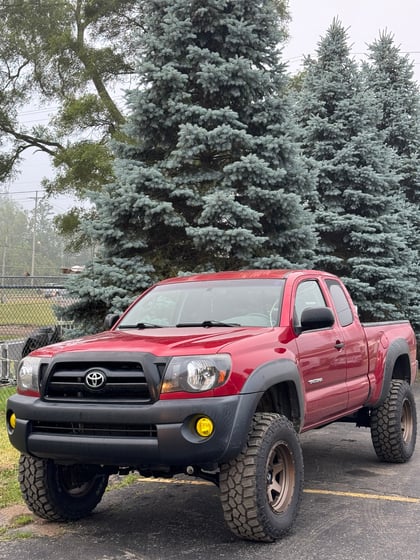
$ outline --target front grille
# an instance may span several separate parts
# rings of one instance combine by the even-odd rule
[[[43,394],[45,400],[60,401],[67,401],[72,400],[88,402],[101,402],[148,403],[152,401],[152,393],[146,376],[141,364],[136,362],[94,362],[72,361],[70,362],[57,362],[48,376]],[[86,375],[93,370],[101,370],[105,376],[105,382],[102,387],[92,388],[86,384]],[[158,388],[152,386],[152,392]]]
[[[156,425],[150,424],[140,425],[118,424],[97,424],[87,423],[65,422],[53,422],[35,421],[32,426],[32,433],[37,434],[64,435],[77,435],[107,437],[118,437],[157,438],[157,430]]]

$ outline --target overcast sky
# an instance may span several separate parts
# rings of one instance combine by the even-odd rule
[[[320,38],[324,36],[334,17],[338,17],[344,26],[348,28],[349,42],[355,59],[362,60],[366,58],[367,45],[377,39],[380,31],[388,30],[394,35],[396,44],[400,46],[402,51],[408,53],[413,62],[416,79],[420,82],[420,0],[289,0],[292,20],[289,27],[290,39],[283,51],[283,59],[288,62],[290,71],[295,72],[300,68],[304,55],[314,54]],[[42,177],[49,174],[49,160],[41,154],[32,155],[28,154],[28,162],[23,167],[23,172],[13,182],[10,188],[10,193],[16,193],[13,198],[27,208],[32,208],[34,203],[33,199],[36,189],[42,191],[40,184]],[[24,116],[31,122],[40,120],[44,125],[48,120],[48,115],[35,109]],[[69,204],[66,197],[50,200],[55,212],[63,212]]]
[[[396,45],[400,46],[402,52],[407,52],[415,64],[414,69],[416,79],[420,82],[420,0],[289,0],[292,20],[289,27],[290,39],[283,51],[284,59],[289,62],[289,69],[293,72],[299,68],[304,55],[314,54],[320,38],[324,36],[334,17],[337,17],[348,30],[349,42],[355,59],[361,60],[366,58],[367,46],[379,37],[379,32],[386,30],[394,35]]]

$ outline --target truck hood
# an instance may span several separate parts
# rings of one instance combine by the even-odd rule
[[[44,357],[52,357],[59,353],[70,352],[146,352],[159,356],[169,356],[184,355],[189,353],[196,354],[216,353],[231,343],[264,334],[273,329],[265,327],[212,327],[208,328],[196,327],[183,327],[181,328],[167,328],[136,330],[124,330],[108,331],[93,335],[58,343],[35,350],[32,355]]]

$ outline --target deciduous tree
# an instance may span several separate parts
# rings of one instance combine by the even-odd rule
[[[0,3],[0,137],[4,147],[0,161],[0,180],[16,170],[20,159],[26,150],[34,149],[49,155],[57,173],[54,179],[44,182],[49,193],[68,193],[83,198],[88,190],[100,190],[103,184],[113,179],[112,154],[108,141],[116,136],[125,119],[122,95],[119,87],[132,72],[137,43],[133,39],[134,30],[137,39],[140,30],[139,3],[135,0],[17,0]],[[51,110],[51,120],[45,125],[23,126],[19,115],[23,108],[28,108],[28,104],[33,107],[45,107]],[[63,220],[62,228],[75,225],[75,220]]]

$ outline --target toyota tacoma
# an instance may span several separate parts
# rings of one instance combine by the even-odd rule
[[[8,400],[6,419],[10,441],[20,452],[19,480],[24,499],[34,513],[49,520],[74,520],[88,515],[101,500],[111,474],[137,472],[146,477],[170,477],[182,473],[214,482],[219,487],[225,521],[237,536],[256,541],[272,541],[284,535],[294,523],[303,491],[303,463],[299,434],[340,420],[370,428],[373,446],[380,461],[404,463],[413,455],[416,439],[416,409],[412,388],[417,372],[415,335],[408,321],[362,324],[346,289],[337,276],[314,270],[255,270],[196,275],[163,280],[144,292],[122,315],[108,315],[104,332],[39,348],[22,359],[17,374],[17,393]]]

